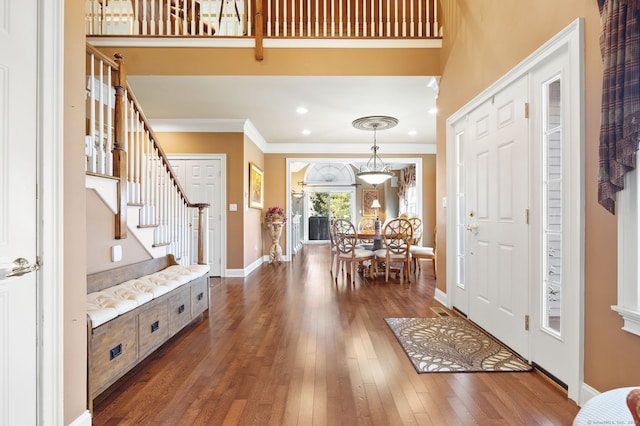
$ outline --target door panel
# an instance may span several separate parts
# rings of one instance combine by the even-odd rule
[[[222,242],[223,238],[222,221],[223,208],[222,203],[223,198],[221,173],[222,167],[222,160],[209,158],[197,159],[176,159],[169,156],[171,165],[186,192],[189,199],[192,203],[208,203],[206,222],[206,233],[205,237],[206,255],[205,261],[210,265],[210,276],[222,276]],[[191,253],[194,253],[192,261],[197,261],[197,229],[198,213],[197,209],[193,209],[193,217],[191,218],[194,246]]]
[[[36,262],[36,226],[37,222],[36,187],[36,127],[33,123],[37,116],[36,79],[37,63],[37,2],[33,0],[5,0],[0,2],[0,9],[7,15],[0,19],[0,349],[0,424],[12,425],[23,424],[36,424],[37,405],[36,388],[38,367],[36,360],[37,324],[36,320],[37,294],[37,272],[32,272],[21,276],[5,277],[14,268],[13,261],[18,258],[24,258],[31,263]]]
[[[528,125],[524,113],[527,91],[527,79],[522,78],[493,97],[471,113],[469,121],[471,139],[465,143],[466,156],[467,236],[465,243],[469,250],[466,275],[469,288],[470,303],[468,315],[475,322],[523,356],[528,357],[528,335],[524,328],[525,317],[528,313],[528,226],[526,222],[528,203]]]

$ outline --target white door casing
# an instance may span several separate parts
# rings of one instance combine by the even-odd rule
[[[37,205],[36,190],[37,129],[34,122],[38,114],[37,91],[37,73],[38,37],[37,24],[38,4],[36,0],[5,0],[0,8],[10,14],[0,21],[0,127],[0,268],[0,359],[0,424],[36,424],[38,411],[37,384],[37,294],[38,272],[33,272],[20,276],[7,277],[16,265],[11,263],[18,258],[23,258],[30,263],[36,262],[37,250]]]
[[[584,253],[584,83],[584,24],[582,19],[577,19],[447,119],[447,179],[448,197],[451,201],[462,192],[459,180],[470,173],[468,164],[463,163],[463,173],[456,169],[460,149],[465,153],[469,146],[470,120],[472,113],[507,87],[526,76],[529,80],[530,118],[528,138],[531,146],[529,156],[529,186],[525,189],[531,196],[530,214],[528,274],[529,285],[525,293],[529,300],[530,328],[528,342],[530,360],[567,384],[569,398],[581,404],[591,396],[583,381],[584,359],[583,353]],[[542,197],[541,164],[541,149],[536,145],[542,143],[539,126],[541,84],[553,71],[547,67],[562,56],[555,70],[563,77],[562,104],[562,223],[561,236],[563,253],[562,258],[562,339],[556,339],[540,327],[543,286],[542,279],[542,217],[545,213]],[[456,299],[467,297],[471,290],[471,277],[465,276],[456,267],[461,246],[456,225],[469,218],[450,207],[447,212],[447,278],[447,293],[441,300],[451,308],[466,303]],[[464,291],[454,288],[461,278],[468,284]],[[457,139],[461,134],[464,144],[458,144]],[[471,262],[463,257],[463,263]]]
[[[527,95],[527,78],[524,77],[496,94],[492,98],[470,113],[465,148],[467,231],[466,279],[469,287],[469,318],[478,324],[524,357],[528,358],[528,338],[524,320],[528,312],[528,197],[528,124],[525,114]]]
[[[226,155],[167,155],[168,159],[191,203],[208,203],[209,206],[206,211],[206,233],[205,238],[206,254],[206,261],[210,267],[210,276],[225,276],[224,271],[226,264],[225,250],[226,244],[225,209]],[[194,241],[197,241],[197,217],[198,213],[195,208],[192,220],[194,233]]]

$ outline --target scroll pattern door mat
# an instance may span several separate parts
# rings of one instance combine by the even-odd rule
[[[475,372],[480,371],[491,372],[500,371],[504,372],[525,371],[531,371],[532,367],[505,346],[465,319],[453,317],[421,318],[386,318],[385,320],[402,346],[418,373],[441,372]]]

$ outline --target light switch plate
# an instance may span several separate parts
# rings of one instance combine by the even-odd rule
[[[237,204],[229,204],[229,211],[237,211]]]
[[[116,245],[111,247],[111,258],[112,262],[117,262],[122,260],[122,246],[120,245]]]

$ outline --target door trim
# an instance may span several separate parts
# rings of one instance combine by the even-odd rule
[[[570,110],[569,124],[571,145],[569,150],[571,169],[564,173],[570,181],[571,190],[570,217],[577,218],[566,227],[564,239],[567,245],[565,249],[575,254],[566,265],[567,273],[567,280],[578,283],[565,291],[565,299],[571,301],[566,318],[566,333],[570,360],[576,361],[571,363],[572,370],[568,372],[568,398],[580,403],[580,390],[584,383],[584,359],[582,349],[584,345],[583,303],[584,299],[584,183],[584,103],[584,28],[583,18],[578,18],[524,60],[448,118],[446,126],[447,168],[447,191],[454,191],[457,186],[455,140],[455,125],[464,120],[467,115],[496,93],[526,74],[543,61],[561,49],[567,48],[571,74],[568,81],[572,95]],[[455,263],[457,248],[457,242],[455,236],[455,226],[447,226],[446,236],[447,246],[447,291],[444,301],[449,308],[453,306],[453,295],[457,271]],[[455,209],[448,209],[447,214],[447,223],[456,224],[457,220]],[[446,197],[454,201],[456,194],[453,192]],[[537,266],[532,264],[530,270]]]
[[[222,277],[228,276],[227,269],[227,232],[226,209],[226,203],[227,187],[226,176],[227,154],[165,154],[169,160],[221,160],[221,175],[220,179],[221,183],[221,193],[220,197],[221,209],[221,216],[220,220],[221,230],[221,246],[220,261],[221,265],[220,272]]]
[[[64,21],[64,0],[38,0],[38,62],[37,123],[37,147],[38,199],[37,210],[38,224],[38,253],[44,263],[37,277],[38,289],[38,314],[41,319],[38,323],[38,375],[37,416],[39,423],[56,425],[64,423],[64,321],[63,316],[64,298],[64,181],[63,177],[65,149],[64,144]],[[82,416],[86,419],[89,414],[86,410]]]
[[[306,163],[312,163],[316,162],[327,163],[350,163],[362,161],[364,157],[349,157],[345,156],[340,158],[312,157],[286,157],[286,211],[290,213],[292,208],[290,195],[291,193],[291,171],[293,163],[301,162]],[[404,163],[410,163],[415,164],[416,170],[416,215],[422,218],[423,210],[423,163],[422,158],[414,157],[399,158],[393,157],[393,162]],[[291,232],[291,222],[290,220],[285,223],[286,241],[286,247],[282,257],[284,261],[291,261],[291,249],[292,245]]]

